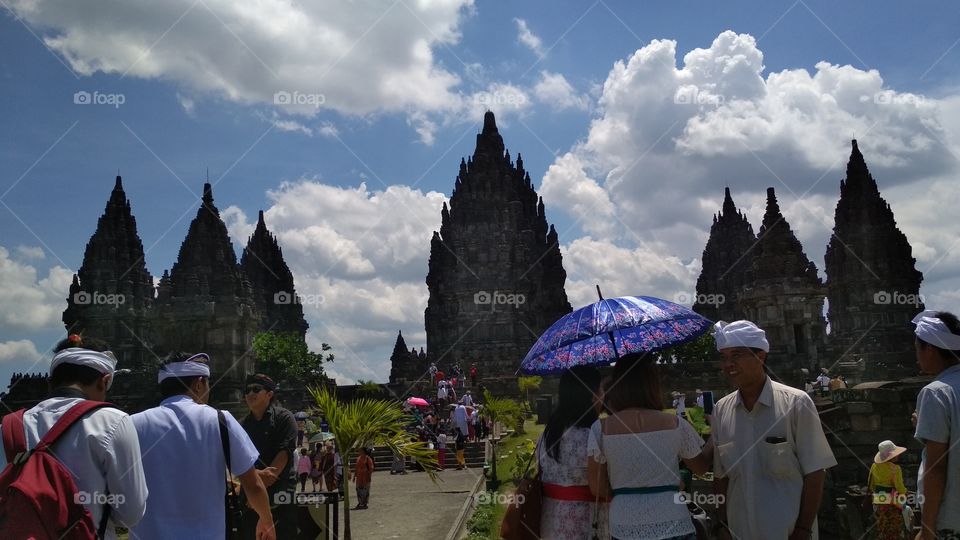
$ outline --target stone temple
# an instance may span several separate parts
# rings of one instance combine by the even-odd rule
[[[716,215],[702,259],[703,265],[697,285],[696,311],[713,320],[751,319],[767,330],[771,344],[771,368],[787,380],[799,381],[799,367],[814,371],[822,367],[858,378],[868,368],[874,377],[895,378],[915,374],[912,329],[908,322],[924,307],[918,292],[922,278],[906,236],[898,229],[891,208],[881,196],[854,139],[845,177],[841,182],[833,232],[825,256],[826,283],[822,282],[779,208],[773,187],[768,189],[767,206],[760,231],[754,241],[752,227],[736,208],[727,188],[720,215]],[[707,302],[721,295],[725,298],[721,304]],[[827,317],[823,316],[825,299],[828,306]]]
[[[238,264],[234,248],[214,201],[211,184],[204,184],[201,204],[188,230],[172,269],[164,272],[157,285],[146,268],[143,247],[125,190],[118,175],[110,198],[85,251],[83,261],[71,284],[63,319],[67,333],[80,333],[106,340],[118,358],[118,368],[131,369],[132,373],[118,377],[111,399],[133,410],[155,405],[151,393],[156,387],[156,369],[160,360],[171,351],[202,352],[210,353],[213,378],[213,400],[222,403],[237,402],[244,377],[253,371],[255,359],[251,347],[254,335],[260,331],[295,332],[303,337],[307,328],[301,305],[295,301],[274,301],[279,292],[282,299],[296,298],[293,277],[272,234],[267,230],[262,213]],[[42,379],[32,379],[31,390],[13,381],[5,402],[24,402],[45,397],[46,385]]]
[[[444,370],[456,362],[466,371],[475,363],[482,377],[513,376],[525,354],[547,327],[572,309],[564,291],[565,277],[556,229],[547,223],[543,201],[538,197],[519,153],[514,163],[505,147],[492,112],[486,112],[473,156],[462,161],[448,207],[444,204],[440,231],[432,235],[427,282],[429,297],[425,318],[427,357],[408,355],[399,361],[419,364],[409,368],[396,366],[393,372],[411,378],[421,376],[431,360]]]

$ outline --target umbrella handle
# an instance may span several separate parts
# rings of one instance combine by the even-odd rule
[[[600,301],[604,300],[598,283],[596,286],[596,288],[598,295]]]

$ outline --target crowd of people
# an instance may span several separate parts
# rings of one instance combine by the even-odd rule
[[[561,375],[558,403],[535,449],[543,488],[541,538],[692,539],[708,534],[721,539],[806,539],[819,537],[817,515],[822,501],[826,471],[837,464],[810,394],[775,381],[766,359],[770,348],[765,332],[749,320],[715,324],[714,334],[722,371],[737,390],[719,400],[712,409],[710,435],[705,442],[685,417],[682,394],[673,393],[675,415],[665,411],[657,363],[639,354],[620,357],[610,378],[603,379],[594,367],[576,367]],[[914,318],[917,358],[921,371],[936,377],[918,394],[915,436],[924,446],[916,491],[921,513],[918,539],[960,539],[960,383],[960,323],[951,313],[926,311]],[[901,470],[895,460],[907,449],[887,440],[880,443],[868,476],[879,538],[906,538],[907,530],[895,504],[906,491]],[[708,495],[716,507],[713,531],[698,530],[688,505],[691,497],[680,495],[689,488],[680,467],[698,474],[713,472],[713,488]]]
[[[315,489],[344,490],[343,468],[332,445],[303,448],[294,414],[275,403],[276,382],[262,373],[247,377],[243,396],[249,412],[241,422],[208,405],[211,373],[207,354],[175,354],[160,368],[156,378],[163,398],[158,406],[131,416],[105,403],[116,369],[116,359],[103,341],[72,335],[57,345],[50,367],[51,396],[34,407],[3,417],[0,485],[8,486],[22,474],[34,474],[19,491],[6,490],[0,530],[3,539],[59,527],[81,527],[112,540],[117,526],[130,529],[132,538],[296,538],[294,495],[298,478],[303,492],[309,477]],[[690,487],[683,482],[679,462],[698,475],[712,470],[717,508],[714,534],[721,539],[816,538],[826,471],[837,463],[809,394],[775,381],[766,359],[770,348],[764,331],[749,321],[716,324],[714,334],[722,371],[737,390],[719,400],[712,411],[710,436],[705,442],[682,414],[665,413],[657,364],[638,354],[621,357],[606,381],[594,367],[572,368],[560,378],[558,405],[535,451],[543,484],[542,538],[693,539],[697,531],[681,492]],[[916,355],[920,370],[935,377],[916,397],[915,436],[923,446],[916,491],[921,513],[918,539],[960,539],[960,321],[951,313],[926,311],[915,317]],[[485,438],[489,425],[470,391],[441,397],[438,378],[438,397],[425,407],[412,407],[411,435],[435,445],[442,456],[449,445],[456,447],[458,469],[465,466],[462,449],[467,441]],[[902,538],[904,524],[896,511],[897,495],[905,492],[903,473],[895,461],[907,448],[883,440],[868,474],[880,537]],[[368,449],[361,449],[350,478],[356,483],[359,510],[368,506],[374,463]],[[51,516],[10,512],[34,502],[47,509],[51,501],[23,501],[46,486],[74,513],[53,511]],[[243,501],[236,505],[210,503],[230,499],[238,483]]]

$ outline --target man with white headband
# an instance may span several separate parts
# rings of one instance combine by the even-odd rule
[[[767,375],[766,360],[770,348],[765,332],[750,321],[718,322],[714,328],[714,337],[721,357],[720,368],[737,390],[721,399],[715,406],[711,424],[715,449],[714,456],[715,490],[724,496],[716,532],[722,538],[805,540],[818,537],[816,517],[821,501],[826,469],[837,464],[825,436],[813,401],[805,392],[774,381]]]
[[[158,406],[132,416],[144,452],[142,460],[150,495],[144,517],[138,525],[131,529],[131,537],[143,540],[178,538],[221,540],[225,538],[225,522],[226,468],[238,477],[251,507],[260,516],[255,530],[257,539],[276,539],[266,490],[254,466],[258,453],[250,438],[231,414],[208,406],[210,387],[209,357],[204,353],[195,354],[173,353],[159,369],[158,381],[163,399]],[[228,448],[223,447],[222,435],[227,439]],[[229,464],[224,456],[229,451]]]
[[[918,394],[916,410],[917,418],[915,437],[925,446],[919,471],[917,492],[921,496],[922,517],[921,530],[917,537],[921,539],[948,538],[960,538],[960,362],[960,321],[952,313],[927,310],[914,317],[916,358],[922,372],[935,376],[935,380],[924,387]]]
[[[49,451],[63,465],[72,476],[77,489],[73,500],[81,503],[91,514],[93,527],[107,539],[116,539],[115,526],[134,526],[143,516],[148,491],[140,461],[140,445],[130,416],[112,406],[102,406],[85,413],[61,434]],[[51,396],[30,409],[22,412],[22,426],[18,411],[4,417],[5,427],[18,429],[28,449],[34,449],[43,437],[74,407],[91,405],[88,401],[105,402],[118,362],[105,342],[76,334],[72,334],[56,346],[49,374]],[[7,466],[6,449],[0,439],[0,470]],[[0,524],[0,537],[7,533]]]

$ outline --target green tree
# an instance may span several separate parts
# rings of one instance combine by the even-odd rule
[[[530,392],[533,391],[539,390],[542,383],[542,377],[538,376],[520,376],[517,381],[519,390],[522,398],[524,399],[528,407],[530,407]]]
[[[404,411],[399,402],[361,398],[345,403],[336,398],[335,394],[325,387],[319,388],[313,387],[310,392],[316,403],[318,411],[326,417],[343,462],[344,482],[349,482],[351,462],[360,447],[384,446],[394,453],[410,458],[422,465],[432,481],[436,482],[437,452],[428,448],[427,443],[416,441],[403,429],[413,420]],[[351,540],[350,515],[350,490],[348,484],[344,490],[344,540]]]
[[[253,350],[257,360],[257,371],[264,373],[276,380],[294,380],[307,385],[318,385],[326,381],[326,377],[323,368],[323,363],[334,361],[334,354],[330,353],[331,347],[324,342],[321,346],[321,354],[310,351],[305,341],[295,332],[261,332],[253,338]]]
[[[358,385],[357,391],[358,395],[369,397],[374,397],[379,396],[382,390],[381,385],[371,380],[366,380],[360,379],[357,381]]]
[[[716,355],[715,342],[711,334],[707,333],[685,344],[671,348],[659,353],[661,360],[665,363],[672,363],[672,357],[675,357],[679,363],[688,363],[705,362],[714,359]]]
[[[488,390],[484,390],[484,404],[483,413],[495,423],[499,423],[504,426],[508,425],[513,426],[518,422],[522,422],[523,417],[521,409],[519,405],[516,401],[510,399],[493,397]],[[492,486],[495,488],[499,483],[497,475],[496,443],[492,443],[491,470]],[[492,432],[489,436],[492,440]]]

